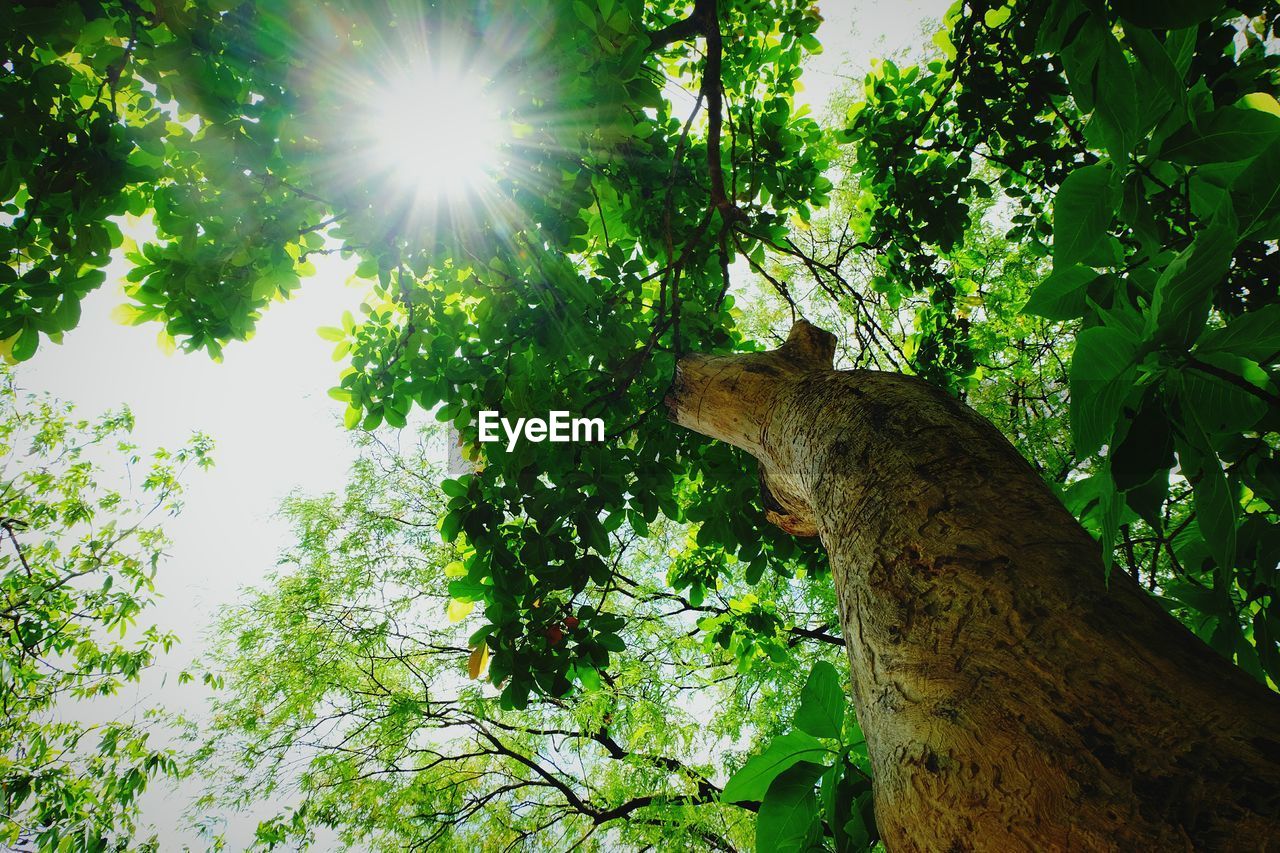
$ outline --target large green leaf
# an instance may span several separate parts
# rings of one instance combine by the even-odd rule
[[[790,853],[807,849],[810,841],[818,838],[818,801],[815,791],[815,781],[828,768],[808,762],[800,762],[778,775],[770,785],[758,811],[756,830],[756,850],[760,853]]]
[[[1197,353],[1227,353],[1248,358],[1260,364],[1270,364],[1280,353],[1280,304],[1271,304],[1233,319],[1224,327],[1208,331],[1203,334],[1197,347]]]
[[[843,830],[848,839],[849,849],[861,851],[867,849],[880,840],[880,835],[875,819],[874,799],[872,790],[868,789],[856,795],[853,800],[850,815],[844,826]]]
[[[1280,136],[1280,117],[1257,110],[1228,106],[1217,109],[1206,116],[1201,116],[1197,126],[1188,124],[1170,136],[1161,149],[1161,157],[1177,163],[1194,165],[1238,161],[1256,156]]]
[[[1273,239],[1280,234],[1280,230],[1277,226],[1280,221],[1280,137],[1261,151],[1253,161],[1234,181],[1230,189],[1241,237],[1251,237],[1255,239]]]
[[[1237,241],[1235,229],[1229,209],[1223,207],[1210,225],[1196,237],[1191,246],[1176,257],[1166,268],[1157,281],[1149,316],[1155,339],[1178,346],[1188,346],[1199,334],[1204,324],[1216,287],[1228,270]]]
[[[832,767],[827,770],[822,777],[821,794],[824,819],[831,832],[837,853],[861,853],[879,838],[871,802],[871,780],[845,755]]]
[[[1253,620],[1254,639],[1260,663],[1269,678],[1280,684],[1280,608],[1273,597],[1270,607],[1256,611]]]
[[[1095,81],[1102,43],[1110,37],[1109,30],[1096,14],[1088,14],[1084,21],[1064,45],[1060,55],[1072,94],[1082,112],[1087,113],[1095,109],[1094,96],[1096,85]],[[1063,19],[1078,17],[1069,11],[1064,14]],[[1078,5],[1070,2],[1064,5]],[[1066,31],[1071,32],[1074,25]]]
[[[1078,264],[1056,267],[1051,275],[1041,282],[1032,293],[1023,309],[1024,313],[1032,314],[1054,320],[1068,320],[1082,317],[1087,309],[1087,289],[1089,284],[1098,278],[1098,273],[1091,268]]]
[[[801,761],[823,762],[832,752],[813,736],[801,731],[792,731],[773,739],[763,753],[751,759],[728,780],[720,799],[727,803],[762,800],[771,783],[781,773]]]
[[[1179,459],[1184,476],[1192,482],[1197,526],[1217,564],[1217,577],[1225,581],[1234,567],[1236,547],[1236,533],[1235,524],[1237,505],[1231,493],[1224,469],[1199,423],[1191,401],[1184,400],[1182,421],[1179,425],[1176,440]]]
[[[1124,52],[1114,37],[1108,34],[1101,45],[1096,77],[1094,120],[1098,122],[1108,151],[1116,163],[1126,162],[1137,139],[1139,115],[1137,91],[1133,73],[1128,63]]]
[[[795,716],[795,725],[801,730],[816,737],[837,739],[841,737],[846,707],[846,701],[838,674],[834,666],[825,660],[814,665],[801,692],[800,705]]]
[[[1085,6],[1078,0],[1051,0],[1046,5],[1044,16],[1037,38],[1036,47],[1040,52],[1057,54],[1063,50],[1064,43],[1072,31],[1073,24],[1086,12]]]
[[[1237,375],[1232,371],[1207,362],[1200,362],[1201,367],[1194,364],[1183,372],[1180,378],[1180,393],[1185,403],[1195,411],[1198,423],[1209,435],[1237,433],[1250,429],[1268,410],[1260,395],[1248,391],[1249,381],[1237,376],[1238,383],[1224,377]]]
[[[1150,481],[1158,471],[1166,471],[1174,465],[1173,440],[1168,417],[1158,387],[1151,387],[1146,393],[1123,438],[1110,455],[1112,476],[1117,488],[1124,491],[1136,488]]]
[[[1053,255],[1056,266],[1068,266],[1086,258],[1094,247],[1105,238],[1118,204],[1118,193],[1113,181],[1113,172],[1109,164],[1098,163],[1076,169],[1066,178],[1058,191],[1053,210]]]
[[[1149,30],[1137,27],[1126,26],[1124,30],[1125,40],[1138,60],[1139,68],[1136,76],[1143,83],[1140,108],[1144,119],[1143,124],[1144,130],[1166,116],[1170,107],[1176,105],[1180,108],[1186,98],[1186,90],[1182,77],[1165,47]]]
[[[1133,363],[1139,344],[1137,337],[1125,329],[1099,326],[1084,330],[1078,337],[1070,369],[1070,416],[1073,438],[1077,453],[1083,456],[1092,454],[1108,441],[1124,400],[1130,389],[1137,368]]]

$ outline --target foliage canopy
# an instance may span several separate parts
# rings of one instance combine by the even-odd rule
[[[19,849],[62,850],[103,850],[133,843],[138,798],[154,777],[181,775],[178,755],[154,742],[150,722],[113,715],[104,700],[139,678],[160,652],[168,650],[176,637],[153,626],[133,629],[139,617],[154,601],[154,576],[168,542],[155,519],[178,512],[181,492],[178,476],[189,465],[208,466],[211,443],[199,434],[178,451],[157,450],[147,458],[127,439],[134,420],[127,408],[92,420],[74,417],[72,406],[18,392],[6,367],[0,379],[0,527],[4,548],[0,555],[0,757],[0,841]]]
[[[1280,141],[1275,2],[960,1],[920,64],[878,63],[826,127],[794,106],[803,55],[817,49],[818,9],[803,1],[405,3],[117,2],[18,4],[10,17],[0,95],[4,149],[0,337],[17,361],[76,325],[82,300],[123,238],[109,216],[150,214],[157,236],[128,253],[130,312],[193,351],[248,338],[262,310],[295,290],[317,251],[353,254],[371,289],[363,314],[327,331],[346,366],[334,392],[350,427],[404,426],[415,404],[473,441],[479,409],[536,413],[565,408],[607,420],[607,445],[528,445],[486,456],[478,473],[446,482],[438,527],[457,560],[432,590],[484,616],[461,647],[485,655],[504,710],[522,713],[576,689],[593,693],[617,666],[634,666],[618,537],[658,538],[668,524],[690,525],[666,581],[695,610],[720,590],[823,575],[820,552],[768,526],[741,453],[669,427],[661,402],[681,352],[760,349],[786,311],[822,317],[848,332],[844,363],[914,372],[963,397],[1003,429],[1097,538],[1104,553],[1228,658],[1271,687],[1280,681],[1275,367],[1280,351],[1276,240],[1280,237]],[[360,135],[343,130],[357,93],[420,54],[468,56],[471,71],[501,98],[511,136],[493,182],[428,206],[390,177],[360,171]],[[730,646],[747,616],[730,610],[701,624],[708,636]],[[697,93],[693,115],[679,113],[663,92],[674,81]],[[785,778],[793,791],[813,790],[811,768],[794,765]],[[758,274],[752,285],[730,280],[746,268]]]

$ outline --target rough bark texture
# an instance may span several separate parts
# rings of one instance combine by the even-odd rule
[[[1121,572],[1106,585],[1098,547],[1003,436],[972,410],[918,379],[889,373],[832,370],[833,337],[802,322],[779,351],[730,357],[690,356],[682,359],[668,406],[679,424],[745,449],[760,460],[771,518],[792,532],[819,535],[830,557],[850,660],[855,703],[873,764],[877,819],[889,850],[1280,850],[1280,697],[1253,681],[1198,640]]]

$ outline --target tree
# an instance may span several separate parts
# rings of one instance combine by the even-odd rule
[[[355,433],[362,451],[343,494],[290,497],[281,510],[294,526],[296,544],[282,556],[279,572],[219,620],[218,649],[210,666],[225,676],[197,760],[210,784],[205,806],[248,810],[260,817],[255,841],[263,847],[305,841],[327,827],[344,842],[364,849],[501,850],[516,846],[535,849],[748,849],[761,791],[724,805],[718,778],[740,751],[734,743],[749,733],[775,733],[777,719],[789,714],[809,666],[820,660],[840,693],[832,661],[842,654],[840,639],[808,621],[833,609],[828,587],[778,577],[766,584],[722,586],[697,605],[666,587],[667,553],[691,552],[684,529],[660,521],[645,539],[626,527],[611,534],[616,585],[607,598],[615,620],[606,646],[627,652],[576,701],[536,701],[523,711],[501,710],[496,691],[483,680],[489,648],[468,638],[484,623],[469,606],[451,605],[446,583],[462,571],[454,548],[440,544],[436,529],[446,498],[438,489],[442,430],[432,429],[405,443],[386,433]],[[579,636],[590,605],[571,612],[559,598],[541,605],[559,617],[549,643],[569,643]],[[839,727],[821,732],[829,740],[841,738]]]
[[[130,632],[142,612],[153,603],[154,577],[168,541],[153,517],[176,513],[180,505],[179,475],[188,465],[208,466],[210,441],[199,435],[177,452],[158,450],[145,459],[127,439],[134,420],[126,408],[94,420],[76,419],[71,406],[19,393],[7,369],[0,380],[0,527],[6,548],[0,555],[0,637],[0,747],[0,793],[4,805],[0,839],[16,848],[42,851],[123,849],[134,842],[139,797],[153,778],[182,774],[175,751],[154,745],[147,722],[113,718],[92,722],[94,701],[115,695],[126,684],[138,681],[158,652],[168,650],[176,637],[153,626]],[[111,477],[138,473],[137,492],[111,485]]]
[[[867,380],[865,391],[908,399],[920,423],[978,442],[955,466],[985,484],[993,469],[1021,475],[1012,491],[965,504],[988,552],[1015,565],[1007,518],[1027,515],[1077,552],[1083,590],[1136,617],[1122,628],[1147,643],[1172,631],[1110,566],[1115,560],[1257,682],[1276,684],[1275,363],[1280,354],[1274,301],[1278,155],[1274,3],[974,2],[957,4],[936,43],[942,55],[913,68],[879,65],[840,128],[827,133],[790,99],[820,16],[807,3],[700,0],[692,5],[619,0],[569,4],[529,1],[512,18],[538,38],[512,39],[508,20],[473,5],[353,3],[331,17],[289,3],[63,4],[13,15],[2,108],[8,126],[9,270],[2,323],[16,359],[66,328],[114,238],[103,214],[152,211],[159,236],[132,255],[129,292],[138,321],[158,320],[190,350],[248,337],[258,311],[293,288],[310,251],[355,253],[374,288],[365,315],[328,332],[350,364],[335,391],[351,425],[403,424],[413,403],[454,424],[485,464],[477,474],[449,482],[441,532],[461,550],[451,598],[484,604],[483,640],[505,709],[524,710],[534,693],[557,698],[609,671],[615,613],[595,609],[568,642],[548,642],[556,618],[538,604],[559,597],[575,608],[614,589],[609,533],[629,524],[640,536],[659,516],[697,524],[698,555],[671,575],[693,604],[720,583],[826,568],[818,548],[765,524],[766,511],[799,532],[845,529],[812,494],[814,464],[849,470],[858,458],[778,460],[764,452],[766,494],[760,495],[742,452],[671,428],[661,406],[682,355],[762,350],[737,327],[729,267],[742,257],[802,311],[772,265],[795,262],[837,302],[877,293],[892,310],[908,304],[914,329],[897,368],[976,401],[1008,387],[1015,413],[1061,406],[1059,363],[1067,361],[1071,452],[1051,478],[1102,546],[1092,546],[996,438],[942,396],[893,378]],[[503,86],[504,164],[494,181],[428,205],[394,179],[355,169],[369,137],[349,130],[379,68],[455,51],[477,60],[466,67],[490,90]],[[1043,346],[1030,355],[991,340],[1024,326],[971,275],[984,224],[1006,224],[1028,275],[1046,273],[1027,309],[1063,327],[1036,325]],[[878,795],[895,844],[922,845],[948,827],[975,845],[950,803],[973,803],[998,784],[922,758],[911,782],[942,785],[936,812],[917,812],[886,773]],[[505,454],[475,446],[478,410],[539,413],[567,406],[607,421],[608,445],[520,445]],[[1237,807],[1273,821],[1276,802],[1231,787],[1234,771],[1198,764],[1212,814],[1163,814],[1131,822],[1136,838],[1208,838]],[[1080,719],[1059,722],[1124,791],[1178,753],[1157,737],[1126,745]],[[1207,740],[1180,741],[1216,751],[1249,689],[1194,647],[1165,652],[1223,688]],[[808,250],[792,223],[810,223],[836,187],[826,173],[843,149],[842,189],[855,193],[832,258]],[[936,720],[896,734],[868,696],[855,694],[870,744],[922,743]],[[885,557],[924,566],[956,544],[954,531]],[[996,714],[980,736],[1030,749],[1034,734]],[[981,602],[969,597],[913,616],[926,634]],[[668,76],[697,92],[695,115],[676,115],[660,92]],[[837,429],[852,401],[793,411]],[[1073,626],[1102,643],[1129,635],[1082,622],[1095,606],[1079,603]],[[1077,694],[1076,701],[1119,720],[1128,699]],[[936,467],[900,471],[904,494],[927,492]],[[741,412],[740,400],[720,394],[725,409],[683,419],[702,428]],[[830,548],[840,588],[856,564],[843,536]],[[866,477],[884,482],[898,453],[868,456]],[[1238,760],[1266,780],[1266,739]],[[1276,698],[1257,689],[1247,716],[1269,720]],[[1040,824],[1036,844],[1063,843],[1058,819]],[[1021,626],[1034,635],[1058,617],[1032,609]],[[1030,697],[1035,679],[1022,668],[1007,692]],[[847,274],[854,252],[875,269],[865,281]],[[1115,821],[1074,787],[1067,802]],[[855,685],[870,671],[851,644]],[[999,369],[1012,378],[989,386],[979,375]],[[750,432],[713,430],[750,446]],[[853,393],[858,377],[828,381]],[[1033,432],[1012,428],[1020,448]]]
[[[1157,849],[1183,845],[1240,850],[1277,833],[1276,783],[1280,776],[1270,734],[1280,720],[1278,698],[1194,638],[1126,576],[1106,584],[1098,547],[999,432],[931,385],[890,373],[831,370],[834,339],[802,321],[781,349],[765,354],[683,358],[669,404],[678,423],[743,448],[760,460],[771,521],[798,535],[820,535],[830,558],[854,675],[853,687],[875,777],[879,829],[894,849],[946,849],[979,837],[997,849],[1060,843]],[[1223,722],[1206,729],[1204,719],[1219,713]]]

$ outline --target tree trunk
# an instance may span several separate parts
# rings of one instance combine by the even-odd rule
[[[750,451],[760,461],[770,519],[796,533],[820,536],[830,558],[851,667],[854,699],[873,767],[877,821],[889,851],[1014,850],[1280,850],[1280,698],[1210,650],[1120,571],[1106,584],[1099,547],[998,430],[964,405],[919,379],[890,373],[833,370],[834,337],[801,321],[781,349],[764,354],[683,357],[667,404],[676,423]]]

